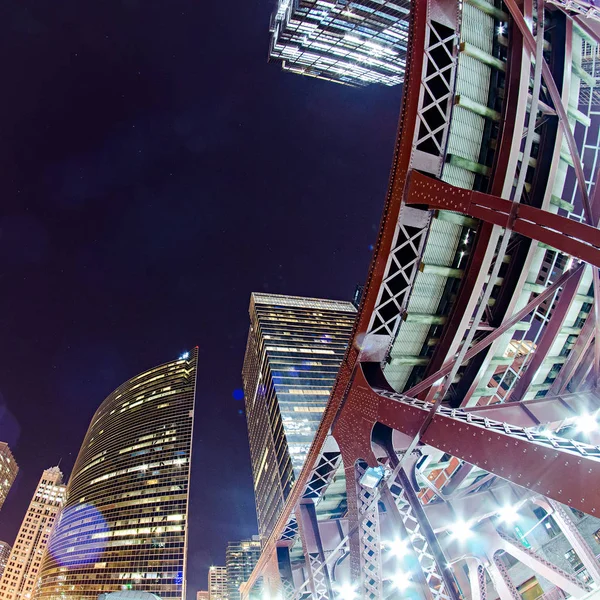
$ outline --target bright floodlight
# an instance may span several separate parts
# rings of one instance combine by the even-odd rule
[[[342,583],[337,586],[336,589],[338,596],[341,600],[355,600],[358,596],[357,590],[355,586],[349,583]]]
[[[596,420],[596,416],[588,414],[583,414],[575,420],[576,427],[579,432],[584,433],[590,433],[596,431],[598,428],[598,424]]]
[[[407,546],[404,540],[396,539],[391,541],[386,542],[386,546],[390,549],[391,552],[395,557],[400,558],[404,557],[407,553]]]
[[[398,571],[392,579],[393,584],[398,590],[403,591],[412,584],[409,576],[406,572]]]
[[[186,351],[187,352],[182,353],[180,357],[180,360],[186,360],[188,359],[190,354]]]
[[[458,520],[452,525],[450,529],[454,538],[463,541],[467,539],[473,535],[470,524],[467,522],[462,520]]]
[[[515,508],[511,505],[505,505],[498,511],[498,515],[502,521],[508,524],[515,523],[519,518],[519,514]]]

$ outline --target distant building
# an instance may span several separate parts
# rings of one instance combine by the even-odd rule
[[[208,577],[209,595],[209,600],[227,600],[227,576],[226,567],[220,566],[210,566]]]
[[[12,548],[11,545],[4,541],[0,541],[0,580],[7,565],[10,553]]]
[[[227,578],[228,600],[241,600],[239,588],[242,583],[248,580],[261,554],[261,544],[258,536],[253,536],[252,540],[244,540],[237,542],[229,542],[226,551],[226,570]]]
[[[262,539],[269,535],[295,480],[300,473],[315,435],[349,341],[357,310],[350,302],[258,293],[252,293],[250,304],[250,328],[243,368],[243,378],[259,532]]]
[[[53,532],[40,576],[40,586],[35,600],[96,600],[100,594],[121,591],[147,592],[163,599],[185,599],[185,585],[189,482],[197,365],[197,348],[171,361],[143,372],[121,385],[104,400],[93,417],[73,469],[68,488],[68,501]]]
[[[32,597],[37,581],[44,552],[55,520],[64,503],[66,486],[62,484],[63,475],[58,467],[53,467],[44,471],[29,506],[10,554],[0,582],[0,600],[28,600]]]
[[[270,59],[281,62],[283,70],[354,86],[363,86],[374,83],[392,86],[403,82],[405,73],[408,37],[410,2],[406,0],[397,0],[393,3],[374,0],[338,0],[334,2],[324,2],[320,0],[278,0],[271,21]]]
[[[7,443],[3,442],[0,442],[0,510],[4,503],[18,472],[18,466]]]
[[[210,600],[210,596],[209,591],[198,591],[196,600]]]

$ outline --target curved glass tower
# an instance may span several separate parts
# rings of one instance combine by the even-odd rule
[[[50,538],[35,598],[42,600],[97,600],[99,594],[127,589],[152,592],[163,598],[183,598],[185,593],[185,569],[188,499],[197,362],[197,348],[178,359],[147,371],[127,381],[107,397],[95,414],[83,442],[67,488],[67,502]]]

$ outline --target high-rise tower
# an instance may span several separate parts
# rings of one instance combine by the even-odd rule
[[[43,556],[53,524],[64,503],[66,486],[62,485],[63,475],[58,467],[53,467],[44,471],[27,511],[10,554],[0,582],[0,600],[27,600],[32,597],[38,577]]]
[[[373,83],[396,85],[403,81],[406,63],[410,1],[404,0],[386,3],[376,0],[365,0],[326,2],[319,0],[278,0],[271,21],[270,59],[280,61],[284,70],[354,86],[363,86]]]
[[[241,597],[239,588],[242,583],[247,581],[260,557],[261,549],[261,544],[257,535],[253,539],[231,542],[228,543],[226,553],[226,564],[228,600],[240,600]]]
[[[227,600],[227,576],[226,567],[220,566],[211,566],[208,574],[209,600]]]
[[[0,442],[0,508],[1,508],[18,473],[18,466],[7,443],[3,442]]]
[[[257,293],[252,293],[250,305],[250,327],[243,369],[243,377],[259,531],[262,538],[269,534],[289,493],[294,480],[300,472],[314,437],[348,343],[356,313],[355,307],[349,302]]]
[[[154,593],[163,598],[184,598],[185,592],[188,500],[197,361],[197,348],[175,360],[146,371],[124,383],[107,397],[95,414],[83,442],[69,482],[67,502],[51,538],[41,573],[38,599],[73,600],[95,600],[102,593],[130,589]]]

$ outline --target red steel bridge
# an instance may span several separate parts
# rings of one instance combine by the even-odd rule
[[[544,598],[593,597],[600,585],[600,567],[593,548],[575,525],[572,509],[600,517],[600,434],[595,430],[600,404],[599,294],[600,144],[599,15],[594,3],[544,0],[415,0],[408,4],[409,43],[400,119],[389,186],[377,243],[350,345],[307,460],[251,579],[242,587],[242,598],[266,600],[329,600],[522,598],[505,559],[524,565],[546,583]],[[543,507],[575,551],[588,576],[583,580],[540,554],[508,525],[506,514],[535,506]]]

